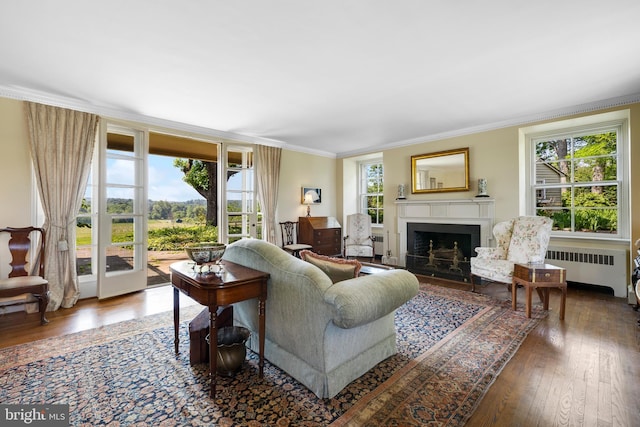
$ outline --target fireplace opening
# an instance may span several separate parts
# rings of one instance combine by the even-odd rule
[[[413,273],[467,282],[469,278],[470,268],[470,258],[476,255],[475,248],[480,246],[480,225],[423,223],[407,223],[407,248],[406,263],[407,269]]]

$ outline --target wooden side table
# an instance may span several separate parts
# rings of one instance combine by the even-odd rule
[[[209,309],[209,356],[210,396],[215,399],[217,370],[217,307],[231,304],[253,298],[258,298],[259,332],[259,377],[263,378],[264,364],[265,316],[265,304],[267,297],[267,282],[269,278],[269,274],[223,260],[223,273],[219,275],[215,273],[198,273],[193,267],[194,263],[183,261],[174,263],[170,267],[174,298],[174,338],[175,354],[179,353],[179,292],[183,293]]]
[[[558,288],[562,291],[561,298],[559,319],[564,321],[567,290],[566,273],[566,269],[545,263],[532,263],[530,264],[515,264],[512,282],[512,309],[516,311],[517,303],[517,285],[523,285],[526,291],[526,314],[529,319],[531,316],[532,293],[534,287],[543,302],[544,311],[549,309],[549,288]]]

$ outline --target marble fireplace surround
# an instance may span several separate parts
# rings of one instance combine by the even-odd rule
[[[399,265],[406,267],[407,243],[407,224],[414,223],[449,224],[480,225],[480,243],[481,247],[494,246],[492,231],[495,219],[495,200],[488,198],[476,198],[472,199],[430,200],[396,200],[397,212],[397,228],[399,236]]]

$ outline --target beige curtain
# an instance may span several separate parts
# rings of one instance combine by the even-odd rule
[[[280,169],[281,155],[281,148],[261,145],[257,145],[255,150],[256,154],[257,176],[257,197],[261,207],[263,219],[263,239],[273,244],[277,244],[277,232],[276,215]]]
[[[65,308],[72,307],[79,299],[79,289],[76,271],[76,217],[80,208],[88,177],[96,136],[98,116],[66,109],[27,102],[26,113],[29,131],[31,155],[45,217],[44,228],[47,234],[45,253],[45,276],[49,281],[51,299],[48,310],[56,310],[61,306]]]

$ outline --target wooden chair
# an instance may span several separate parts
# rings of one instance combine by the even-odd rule
[[[45,233],[43,229],[34,227],[14,228],[0,228],[0,234],[9,233],[8,247],[11,255],[11,271],[7,279],[0,279],[0,298],[12,298],[27,294],[27,298],[0,304],[6,306],[27,304],[37,299],[39,306],[40,318],[43,325],[48,323],[45,314],[50,298],[48,282],[44,277],[45,245]],[[30,267],[31,273],[25,268],[31,259],[32,260]]]
[[[298,243],[298,222],[287,221],[283,222],[280,222],[282,241],[282,248],[286,251],[299,258],[300,257],[299,252],[306,249],[308,250],[312,250],[312,246],[308,244],[302,244]]]

